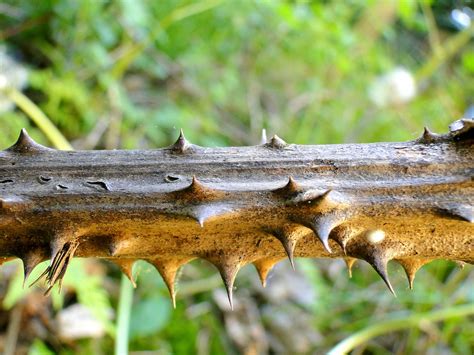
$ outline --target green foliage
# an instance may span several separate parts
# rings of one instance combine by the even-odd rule
[[[291,142],[302,143],[364,142],[413,139],[419,135],[425,125],[436,131],[445,131],[449,122],[462,116],[474,97],[474,47],[469,35],[441,26],[449,10],[448,2],[411,1],[220,1],[214,0],[144,1],[4,0],[0,8],[0,46],[6,46],[12,58],[29,72],[27,88],[19,87],[51,120],[77,149],[152,148],[170,144],[177,137],[177,129],[182,128],[193,143],[209,146],[259,143],[262,127],[270,134],[276,133]],[[420,271],[414,291],[408,291],[400,269],[392,269],[398,297],[393,299],[372,271],[361,265],[349,283],[341,264],[300,260],[297,267],[317,296],[309,304],[292,306],[314,314],[308,328],[325,336],[317,344],[318,353],[328,349],[343,338],[366,327],[399,315],[424,312],[474,301],[471,269],[456,270],[450,263],[435,262]],[[141,263],[132,312],[130,335],[132,351],[162,349],[164,353],[194,353],[198,347],[213,353],[244,351],[232,342],[232,333],[224,330],[228,315],[211,301],[216,283],[208,277],[216,271],[192,264],[184,268],[177,310],[171,310],[166,287],[150,265]],[[368,351],[381,354],[396,350],[407,353],[423,353],[434,347],[440,352],[472,353],[472,320],[451,319],[429,329],[406,329],[367,344]],[[69,269],[64,282],[106,327],[109,336],[100,342],[104,353],[109,353],[114,330],[109,311],[117,299],[117,292],[105,293],[103,285],[118,277],[103,278],[85,273],[83,263],[74,261]],[[375,103],[369,92],[375,81],[401,65],[416,79],[417,93],[409,100],[397,103],[389,89],[384,105]],[[8,147],[16,138],[21,127],[26,127],[33,139],[51,146],[45,134],[31,123],[29,115],[18,108],[0,112],[0,147]],[[12,278],[2,306],[6,309],[13,307],[29,291],[21,289],[22,275],[19,269]],[[253,298],[257,313],[270,306],[253,285],[256,276],[245,268],[238,278]],[[35,339],[31,348],[31,354],[47,353],[47,344]],[[64,300],[53,290],[53,300],[57,311]],[[0,79],[10,75],[0,58]],[[44,265],[33,272],[32,280],[42,272]],[[93,349],[88,341],[78,349]],[[430,23],[431,14],[436,21],[434,28]],[[266,323],[267,330],[272,337],[271,325]],[[284,314],[285,306],[274,309]],[[0,101],[6,97],[0,88]]]

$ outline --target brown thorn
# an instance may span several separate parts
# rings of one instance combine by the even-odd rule
[[[281,149],[282,149],[288,146],[288,144],[282,139],[276,135],[274,135],[270,140],[270,142],[266,144],[268,146],[272,148]]]
[[[32,252],[28,253],[24,256],[20,257],[23,263],[24,277],[23,284],[23,288],[24,288],[28,278],[36,266],[45,260],[46,260],[46,257],[39,251],[37,252]]]
[[[260,279],[262,285],[265,289],[267,279],[270,272],[274,266],[280,259],[270,258],[263,258],[265,259],[260,259],[253,262],[253,264],[256,269]]]
[[[221,190],[217,190],[206,186],[198,180],[198,178],[193,174],[191,182],[187,187],[181,189],[170,193],[176,199],[199,202],[205,201],[216,200],[221,199],[225,194],[225,192]]]
[[[402,259],[396,259],[396,260],[403,268],[406,274],[408,281],[410,290],[411,289],[413,289],[415,276],[416,276],[416,272],[424,265],[432,261],[432,259],[422,258],[406,258]]]
[[[348,271],[349,278],[352,278],[352,269],[354,265],[357,261],[357,259],[352,257],[344,257],[343,259],[346,264]]]
[[[175,290],[176,277],[179,271],[180,267],[193,259],[194,258],[186,257],[185,258],[171,259],[166,261],[156,260],[148,260],[157,270],[160,274],[168,289],[171,299],[174,310],[176,307],[176,288]]]
[[[220,261],[209,260],[218,270],[220,274],[224,284],[227,293],[230,306],[231,310],[233,310],[233,291],[234,283],[236,276],[242,265],[242,263],[238,261],[234,262],[229,260],[218,260]]]
[[[441,135],[434,133],[427,127],[425,125],[424,130],[422,135],[418,140],[419,143],[428,144],[433,143],[437,141],[441,138]]]
[[[173,152],[180,153],[185,153],[191,146],[191,145],[186,139],[184,135],[184,133],[182,129],[180,129],[180,133],[178,138],[176,142],[171,146],[169,147]]]
[[[375,252],[369,257],[364,259],[374,268],[374,269],[379,275],[385,283],[392,294],[396,297],[396,293],[391,284],[388,275],[387,266],[388,260],[385,259],[380,253],[376,252]]]
[[[48,148],[37,143],[29,136],[25,128],[23,128],[20,133],[19,137],[15,144],[8,148],[6,151],[16,153],[28,154],[29,153],[40,153],[54,150],[49,148]]]
[[[290,262],[292,269],[295,270],[294,254],[294,250],[296,246],[296,242],[295,240],[291,238],[291,234],[287,231],[279,229],[276,230],[268,231],[268,233],[280,241]]]
[[[313,220],[310,226],[313,231],[321,242],[324,248],[327,252],[332,253],[332,251],[329,245],[329,236],[332,230],[335,226],[334,219],[330,216],[322,215]]]
[[[136,261],[136,259],[126,258],[119,258],[115,259],[110,259],[110,261],[117,265],[121,270],[127,277],[129,279],[135,289],[137,287],[136,282],[133,276],[133,266]]]
[[[290,197],[298,194],[299,193],[303,191],[302,187],[294,180],[292,176],[289,176],[288,181],[284,186],[276,189],[271,192],[273,192],[284,197]]]

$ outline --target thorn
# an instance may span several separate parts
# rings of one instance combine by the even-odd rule
[[[335,206],[337,204],[331,199],[330,195],[333,191],[332,189],[328,189],[323,192],[308,191],[299,195],[295,200],[295,202],[310,204],[318,207],[319,208],[323,208],[328,209]]]
[[[295,270],[294,255],[294,250],[296,246],[296,241],[293,237],[292,239],[292,234],[288,231],[287,230],[277,229],[278,230],[274,230],[267,232],[271,235],[280,241],[286,253],[291,265],[292,269]]]
[[[27,130],[23,128],[20,133],[19,137],[14,145],[5,150],[7,151],[17,153],[25,153],[23,154],[32,153],[39,153],[47,151],[53,151],[53,149],[48,148],[41,145],[37,143],[28,135]]]
[[[346,250],[348,242],[352,239],[354,233],[353,232],[350,228],[343,226],[336,226],[332,231],[330,235],[330,238],[336,242],[341,248],[345,256],[346,254],[347,256],[347,250]]]
[[[42,262],[47,259],[40,250],[37,252],[31,252],[20,258],[22,259],[23,265],[24,274],[23,287],[24,289],[28,278],[35,267]]]
[[[408,258],[404,259],[396,259],[396,260],[403,268],[406,274],[408,281],[410,290],[411,289],[413,289],[415,276],[416,276],[416,272],[424,265],[432,261],[432,259],[422,258]]]
[[[133,276],[133,266],[136,260],[135,259],[123,258],[119,258],[115,259],[110,259],[110,261],[117,265],[121,270],[127,277],[133,285],[133,289],[137,287],[136,282]]]
[[[321,242],[327,252],[332,253],[332,251],[329,245],[329,236],[332,230],[335,226],[334,217],[325,215],[321,215],[315,219],[310,226],[313,231]]]
[[[208,200],[219,199],[224,195],[224,191],[218,190],[211,188],[207,187],[197,179],[193,174],[191,183],[186,187],[180,190],[172,192],[176,199],[182,199],[199,202],[204,200]]]
[[[291,197],[303,191],[302,187],[294,180],[292,176],[289,176],[288,181],[284,186],[276,189],[271,192],[273,192],[284,197]]]
[[[261,134],[261,139],[260,143],[263,145],[266,144],[268,139],[267,140],[267,135],[266,130],[267,129],[263,128]]]
[[[352,269],[357,260],[356,258],[350,257],[345,257],[343,258],[346,264],[348,271],[349,278],[352,278]]]
[[[182,129],[180,129],[180,133],[178,138],[176,142],[171,146],[169,148],[173,151],[177,153],[184,153],[192,146],[186,139],[184,135],[184,133]]]
[[[441,135],[434,133],[433,132],[429,130],[429,128],[425,126],[424,129],[422,136],[418,139],[418,142],[422,143],[427,144],[433,143],[437,141],[441,138]]]
[[[185,258],[175,258],[168,260],[164,261],[156,260],[148,260],[157,270],[160,274],[168,289],[171,298],[172,304],[174,309],[176,309],[176,291],[175,289],[176,277],[178,273],[181,266],[192,260],[192,258],[187,257]]]
[[[213,265],[218,269],[226,289],[231,310],[233,310],[233,289],[234,283],[236,276],[242,265],[241,262],[233,262],[229,260],[220,261],[216,262],[210,260]]]
[[[452,217],[456,217],[471,223],[474,223],[474,207],[466,204],[463,204],[449,203],[439,209],[442,214],[446,214],[452,216]]]
[[[192,218],[196,220],[199,224],[202,229],[206,221],[210,218],[219,216],[232,211],[227,205],[216,203],[212,204],[202,205],[200,206],[192,207],[192,210],[187,214]]]
[[[388,275],[387,266],[387,262],[388,262],[379,252],[375,251],[373,251],[371,255],[369,256],[370,257],[364,258],[374,269],[380,276],[387,286],[392,294],[396,297],[396,294],[390,282]]]
[[[288,146],[288,144],[282,139],[276,135],[274,135],[270,140],[269,144],[268,142],[267,145],[268,146],[272,148],[281,149],[282,149]]]
[[[449,130],[452,137],[456,138],[461,139],[464,137],[468,139],[473,138],[474,126],[474,119],[472,118],[464,118],[459,120],[458,120],[449,125]]]
[[[466,264],[464,261],[456,260],[455,262],[458,266],[460,269],[464,269],[464,268]]]
[[[267,279],[270,272],[274,266],[279,260],[280,259],[269,258],[265,258],[252,262],[255,267],[259,276],[262,285],[265,289]]]

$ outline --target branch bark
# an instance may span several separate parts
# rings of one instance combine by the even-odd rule
[[[263,283],[272,266],[284,257],[316,257],[345,258],[349,266],[357,259],[369,261],[393,292],[387,275],[387,262],[395,259],[406,269],[411,285],[417,269],[425,263],[438,258],[474,263],[474,120],[464,119],[452,123],[449,134],[438,135],[426,130],[415,142],[301,146],[287,143],[275,136],[266,144],[249,147],[207,148],[191,144],[181,134],[176,144],[163,149],[143,151],[58,151],[36,144],[23,130],[16,144],[0,153],[0,256],[5,260],[17,257],[23,260],[26,277],[39,262],[51,258],[50,265],[44,274],[50,288],[62,279],[72,256],[105,258],[117,263],[129,276],[134,260],[144,259],[156,266],[166,282],[174,299],[174,278],[179,267],[193,258],[204,258],[217,266],[232,300],[232,285],[239,268],[248,263],[255,264]]]

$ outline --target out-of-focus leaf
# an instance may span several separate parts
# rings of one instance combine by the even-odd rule
[[[132,309],[130,327],[130,335],[132,338],[137,337],[146,336],[160,331],[165,327],[170,319],[171,313],[171,309],[169,301],[162,296],[154,295],[152,297],[141,299]]]

